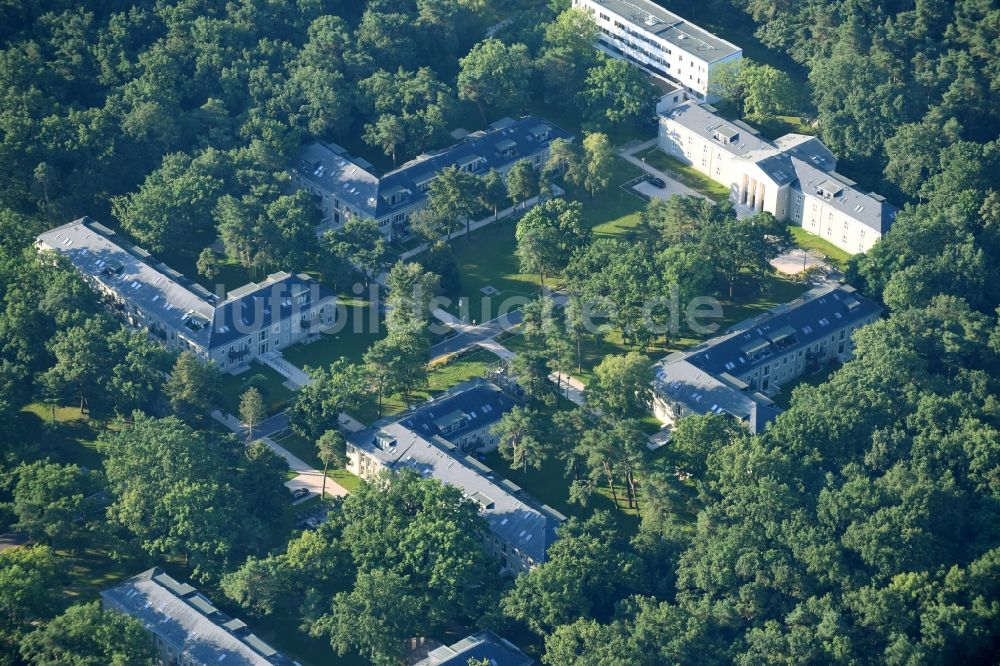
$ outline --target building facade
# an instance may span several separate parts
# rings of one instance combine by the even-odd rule
[[[712,101],[717,97],[710,89],[715,69],[723,64],[742,59],[742,51],[740,47],[718,37],[649,0],[573,0],[573,6],[590,12],[599,30],[599,46],[610,55],[628,60],[654,75],[679,85],[689,99]]]
[[[760,136],[759,131],[740,121],[728,121],[719,116],[711,106],[688,101],[660,114],[658,146],[661,150],[729,188],[731,201],[755,211],[768,211],[780,220],[800,226],[851,254],[865,252],[889,229],[898,211],[879,195],[858,190],[855,182],[836,172],[837,159],[819,139],[801,134],[788,134],[772,142]]]
[[[673,423],[689,414],[726,413],[746,423],[752,432],[757,432],[780,412],[768,398],[779,391],[782,386],[825,364],[848,361],[853,355],[853,334],[859,328],[876,320],[881,315],[881,308],[848,285],[819,287],[811,290],[798,299],[736,326],[729,333],[705,342],[689,351],[673,353],[658,364],[654,386],[654,413],[663,423]]]
[[[499,402],[494,394],[462,395],[483,385],[478,381],[471,386],[456,387],[450,394],[395,420],[375,424],[371,429],[349,435],[347,449],[349,471],[364,479],[376,482],[383,474],[408,469],[424,477],[430,477],[460,489],[466,498],[477,503],[490,530],[478,535],[485,550],[498,560],[503,570],[517,574],[525,572],[545,561],[547,548],[554,542],[556,529],[566,519],[560,513],[532,498],[515,484],[498,476],[488,467],[446,437],[458,441],[488,426],[466,423],[457,430],[448,430],[453,423],[478,419],[494,423],[516,403],[508,397]],[[434,411],[435,403],[445,404],[444,410]]]
[[[400,420],[403,425],[427,438],[441,437],[465,454],[489,452],[497,449],[497,437],[491,432],[492,426],[519,403],[494,384],[480,378],[454,387],[445,394],[429,401],[404,415]]]
[[[130,578],[118,586],[101,592],[102,604],[105,610],[111,610],[131,616],[142,623],[148,633],[152,636],[162,664],[166,666],[203,666],[223,663],[227,666],[299,666],[296,662],[283,655],[252,632],[246,624],[223,613],[204,595],[188,584],[179,582],[165,573],[162,569],[155,567]]]
[[[355,216],[375,220],[383,234],[391,239],[408,236],[411,215],[426,206],[426,194],[438,173],[445,168],[454,166],[473,174],[484,175],[493,169],[505,176],[514,163],[526,159],[538,170],[546,162],[551,142],[557,138],[571,140],[572,136],[552,123],[535,116],[527,116],[516,120],[507,118],[494,123],[485,131],[474,132],[450,147],[434,153],[422,155],[383,176],[377,176],[369,162],[348,155],[345,149],[334,144],[313,143],[303,149],[291,174],[293,184],[311,193],[323,217],[323,228],[337,229]]]
[[[251,283],[230,292],[224,297],[217,296],[157,260],[143,250],[130,244],[113,231],[85,217],[41,234],[36,242],[39,249],[54,252],[66,258],[75,268],[105,299],[114,315],[125,324],[143,330],[170,349],[189,350],[205,361],[215,361],[223,370],[238,367],[266,354],[315,337],[336,323],[337,312],[335,295],[304,274],[273,273],[260,283]]]

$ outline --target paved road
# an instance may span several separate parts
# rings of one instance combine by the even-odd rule
[[[261,423],[254,431],[254,438],[263,441],[278,455],[285,459],[290,469],[296,473],[295,477],[284,484],[291,491],[300,488],[307,488],[311,493],[307,496],[302,498],[294,503],[302,502],[310,497],[320,494],[323,487],[323,471],[313,467],[290,452],[272,439],[272,436],[288,428],[288,421],[283,411]],[[234,417],[216,411],[211,415],[238,435],[245,435],[245,427]],[[326,478],[326,494],[336,496],[344,496],[348,491],[331,479]]]
[[[520,309],[507,314],[480,325],[465,327],[463,331],[454,336],[431,347],[431,356],[432,360],[460,351],[484,341],[489,340],[521,323],[522,315]]]

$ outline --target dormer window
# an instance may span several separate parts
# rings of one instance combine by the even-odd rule
[[[737,142],[739,139],[739,132],[735,127],[724,125],[712,131],[714,140],[724,145],[728,145]]]
[[[407,188],[400,186],[395,186],[388,189],[383,195],[385,199],[390,206],[394,206],[403,202],[408,198],[410,192]]]
[[[548,125],[540,124],[530,129],[529,134],[534,140],[539,142],[547,140],[551,135],[551,129]]]
[[[497,143],[496,148],[499,155],[504,158],[508,159],[513,158],[516,154],[516,143],[509,139],[504,139]]]
[[[480,169],[485,160],[483,158],[474,155],[459,162],[458,165],[460,170],[471,173],[474,173]]]
[[[389,433],[381,430],[375,434],[374,444],[382,450],[388,450],[396,445],[396,438]]]
[[[431,173],[421,177],[416,177],[414,180],[415,185],[420,192],[425,193],[429,190],[431,182],[435,179],[435,174]]]

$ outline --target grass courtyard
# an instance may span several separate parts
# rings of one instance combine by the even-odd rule
[[[220,408],[224,411],[235,416],[239,415],[239,405],[242,395],[252,386],[256,386],[261,393],[269,414],[273,414],[282,411],[295,393],[283,384],[287,379],[271,368],[261,363],[253,362],[248,370],[237,375],[223,373],[221,381],[221,401]]]
[[[501,312],[515,309],[518,302],[533,298],[539,290],[538,276],[521,273],[515,252],[516,244],[514,236],[517,222],[509,217],[490,224],[474,232],[471,236],[455,238],[451,241],[461,280],[460,296],[464,302],[460,308],[457,297],[444,305],[443,309],[470,322],[481,323],[495,317]],[[481,289],[492,286],[498,293],[491,295],[484,294]]]
[[[821,237],[814,234],[797,225],[791,225],[788,227],[796,245],[801,248],[813,250],[825,256],[840,269],[846,269],[851,255]]]
[[[522,273],[515,253],[516,245],[515,237],[516,219],[504,219],[486,226],[473,233],[471,237],[458,237],[451,242],[460,273],[462,305],[455,299],[443,308],[456,316],[464,316],[467,321],[483,322],[495,317],[501,312],[510,311],[517,302],[534,297],[540,291],[539,276]],[[641,170],[622,159],[615,158],[616,170],[608,189],[594,197],[583,191],[570,192],[567,199],[582,202],[584,223],[591,228],[596,236],[634,238],[638,232],[639,216],[645,205],[643,200],[623,190],[620,185],[641,175]],[[490,286],[500,292],[490,297],[480,290]],[[558,276],[547,277],[547,283],[552,284],[558,281]]]
[[[307,365],[315,367],[324,367],[343,357],[352,362],[360,362],[366,350],[384,334],[382,323],[370,303],[356,298],[339,298],[338,306],[338,326],[335,330],[321,334],[320,339],[307,344],[301,343],[282,350],[282,356],[294,365],[303,368]]]

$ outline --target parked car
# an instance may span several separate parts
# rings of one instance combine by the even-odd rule
[[[666,187],[666,183],[661,179],[657,177],[651,176],[646,180],[650,183],[656,187],[662,189]]]
[[[301,487],[292,491],[292,498],[296,500],[309,496],[310,492],[307,488]]]

